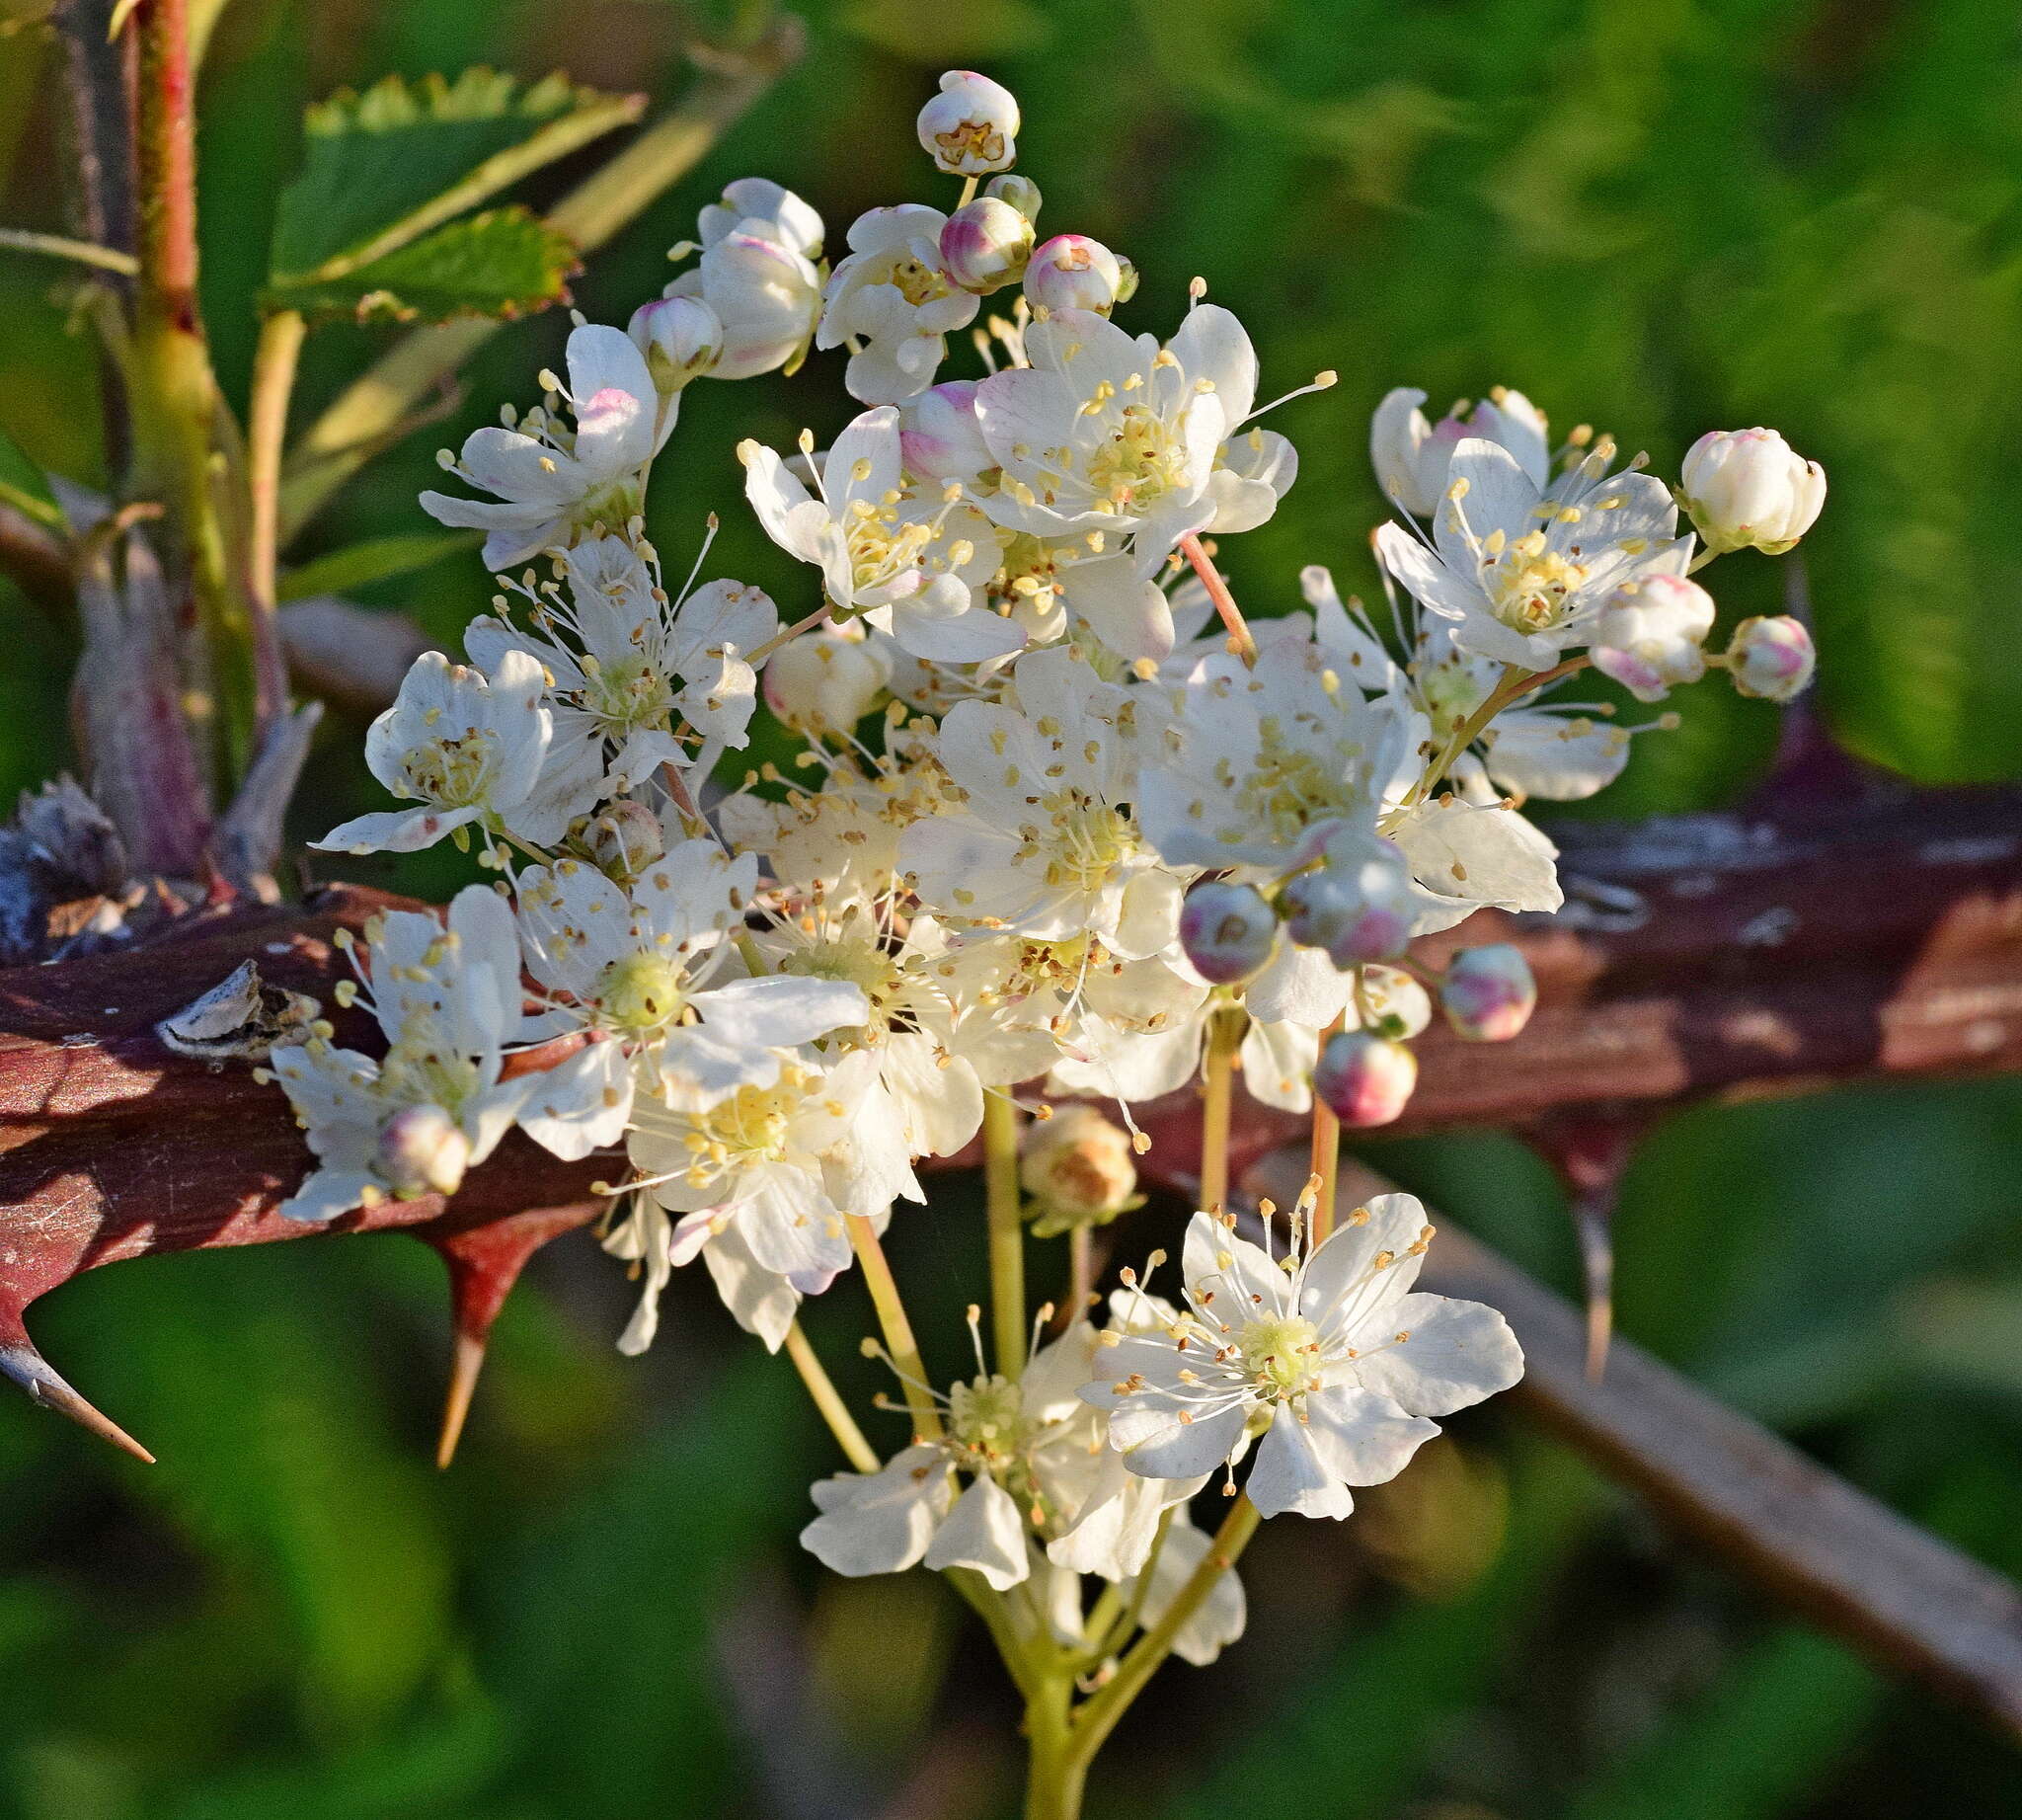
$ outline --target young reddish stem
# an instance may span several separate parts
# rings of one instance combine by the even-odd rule
[[[1256,642],[1233,595],[1197,533],[1190,533],[1181,539],[1180,546],[1209,594],[1236,650],[1246,664],[1254,665],[1257,653]]]

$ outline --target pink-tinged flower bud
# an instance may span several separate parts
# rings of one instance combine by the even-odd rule
[[[390,1117],[380,1129],[375,1159],[378,1174],[401,1196],[417,1197],[428,1192],[452,1196],[460,1186],[470,1160],[471,1143],[443,1108],[432,1103],[407,1107]]]
[[[630,797],[614,801],[592,819],[585,832],[585,842],[596,865],[609,877],[627,884],[665,854],[665,832],[659,818],[648,805]]]
[[[1530,969],[1520,951],[1511,944],[1499,943],[1460,951],[1454,956],[1440,989],[1440,1004],[1454,1033],[1470,1041],[1499,1042],[1515,1038],[1526,1025],[1536,1004],[1536,985]]]
[[[1409,869],[1401,853],[1391,842],[1370,834],[1338,834],[1327,842],[1323,863],[1315,870],[1295,875],[1280,893],[1280,909],[1291,938],[1297,945],[1324,949],[1339,969],[1389,959],[1403,950],[1416,917]]]
[[[1014,96],[1000,84],[973,71],[948,71],[940,77],[940,92],[921,110],[916,126],[920,143],[944,173],[969,177],[1005,171],[1016,161],[1015,137],[1020,125],[1020,111]]]
[[[901,407],[901,449],[905,470],[916,479],[946,482],[953,480],[972,481],[998,464],[984,440],[976,415],[977,380],[955,380],[933,386]]]
[[[1015,173],[993,177],[984,187],[983,195],[1007,202],[1030,222],[1036,222],[1042,206],[1042,196],[1039,187],[1029,178]]]
[[[1621,584],[1602,602],[1588,653],[1595,669],[1627,687],[1640,701],[1653,702],[1664,699],[1672,686],[1697,681],[1705,673],[1702,646],[1714,623],[1716,605],[1703,588],[1680,576],[1659,574]]]
[[[1818,518],[1828,488],[1823,467],[1796,454],[1779,433],[1762,427],[1735,432],[1711,432],[1700,437],[1687,453],[1681,468],[1680,489],[1684,503],[1710,549],[1724,551],[1751,546],[1776,555],[1791,548]]]
[[[1750,617],[1738,625],[1725,657],[1736,689],[1745,695],[1788,703],[1811,682],[1817,661],[1812,637],[1803,622],[1786,615]]]
[[[1346,1128],[1364,1129],[1391,1123],[1402,1113],[1414,1090],[1418,1071],[1415,1055],[1405,1044],[1360,1031],[1341,1031],[1330,1038],[1320,1054],[1313,1077],[1314,1092]]]
[[[859,622],[841,626],[825,626],[789,641],[773,654],[762,674],[766,704],[783,723],[802,732],[848,732],[874,707],[892,678],[892,659],[869,640]]]
[[[1029,265],[1034,243],[1033,224],[1007,202],[988,197],[978,197],[950,215],[938,237],[944,272],[955,284],[968,291],[984,295],[1020,278]]]
[[[1028,1123],[1021,1136],[1020,1181],[1032,1204],[1030,1212],[1037,1236],[1049,1236],[1076,1226],[1105,1224],[1138,1203],[1136,1169],[1129,1136],[1093,1106],[1076,1103],[1056,1107],[1052,1118]]]
[[[1272,906],[1253,885],[1209,880],[1195,884],[1183,900],[1178,931],[1185,955],[1203,979],[1215,986],[1234,985],[1255,976],[1269,962],[1278,942],[1278,921]]]
[[[1024,293],[1035,309],[1049,313],[1070,308],[1087,309],[1106,316],[1124,293],[1125,277],[1123,263],[1101,243],[1079,234],[1062,234],[1044,242],[1033,254],[1024,278]]]
[[[711,369],[724,348],[724,325],[705,301],[693,295],[659,298],[640,307],[629,320],[628,333],[645,356],[656,385],[662,397],[678,391],[695,377]]]

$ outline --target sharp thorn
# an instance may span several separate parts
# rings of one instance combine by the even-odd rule
[[[157,1464],[153,1455],[70,1386],[31,1344],[0,1345],[0,1372],[22,1386],[34,1401],[63,1416],[146,1464]]]
[[[1586,1377],[1591,1384],[1602,1382],[1611,1339],[1613,1309],[1612,1299],[1613,1259],[1611,1226],[1605,1204],[1595,1206],[1594,1197],[1582,1196],[1576,1206],[1575,1215],[1586,1286]]]
[[[437,1468],[447,1470],[453,1463],[487,1352],[487,1335],[459,1331],[454,1338],[451,1370],[436,1457]]]

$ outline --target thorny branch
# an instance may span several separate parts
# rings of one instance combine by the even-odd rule
[[[1520,1039],[1498,1047],[1424,1039],[1424,1075],[1402,1130],[1615,1119],[1703,1098],[1797,1092],[1828,1083],[2009,1070],[2022,1067],[2022,792],[1915,792],[1814,749],[1798,752],[1750,807],[1731,814],[1559,830],[1572,902],[1558,916],[1509,921],[1540,981],[1540,1010]],[[117,952],[0,975],[0,1373],[110,1439],[134,1446],[47,1368],[21,1321],[34,1300],[96,1265],[167,1251],[257,1243],[305,1235],[272,1211],[308,1160],[281,1096],[239,1064],[215,1065],[165,1050],[153,1027],[252,957],[273,985],[330,998],[336,929],[356,926],[386,899],[339,886],[304,910],[249,906],[200,910]],[[2022,1730],[2022,1625],[2011,1591],[1628,1348],[1598,1385],[1586,1378],[1580,1317],[1505,1263],[1448,1236],[1444,1284],[1505,1307],[1531,1349],[1528,1404],[1564,1437],[1677,1518],[1739,1570],[1892,1663],[1927,1678],[2010,1729]],[[391,1202],[337,1223],[340,1232],[405,1227],[439,1250],[450,1265],[458,1341],[452,1426],[460,1418],[492,1316],[532,1250],[598,1214],[590,1186],[612,1160],[567,1165],[515,1138],[451,1201]],[[1198,1107],[1184,1094],[1148,1110],[1153,1178],[1184,1184],[1197,1172]],[[1236,1109],[1235,1175],[1303,1136],[1303,1123],[1245,1101]]]

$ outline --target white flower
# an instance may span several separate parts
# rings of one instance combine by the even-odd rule
[[[923,1201],[900,1131],[862,1117],[865,1099],[877,1079],[877,1058],[856,1050],[827,1068],[813,1055],[783,1066],[771,1085],[746,1085],[705,1107],[670,1107],[645,1097],[636,1102],[629,1150],[656,1202],[677,1216],[671,1262],[682,1265],[735,1225],[757,1266],[787,1279],[800,1294],[819,1294],[852,1259],[845,1217],[882,1218],[897,1196]]]
[[[365,758],[375,778],[396,796],[420,808],[369,813],[339,826],[313,846],[355,854],[418,850],[473,825],[488,835],[505,829],[537,845],[560,837],[573,806],[536,793],[553,735],[553,717],[543,702],[545,678],[540,663],[524,652],[504,653],[491,679],[434,652],[426,652],[412,665],[393,706],[376,718],[366,736]],[[575,814],[595,800],[593,789]]]
[[[626,330],[643,354],[667,411],[674,408],[670,401],[693,378],[711,370],[724,350],[724,325],[707,303],[698,297],[675,295],[649,301],[633,313]]]
[[[1323,611],[1318,632],[1300,621],[1262,641],[1254,669],[1222,649],[1200,659],[1179,688],[1160,741],[1147,744],[1137,808],[1146,837],[1170,864],[1214,869],[1249,863],[1278,874],[1312,857],[1328,834],[1341,827],[1372,831],[1383,795],[1417,771],[1414,749],[1424,732],[1405,705],[1387,695],[1368,700],[1357,682],[1359,651],[1337,601],[1332,622]]]
[[[371,1010],[390,1043],[383,1060],[334,1047],[323,1035],[273,1052],[272,1064],[319,1164],[278,1210],[287,1219],[320,1223],[387,1197],[455,1192],[465,1167],[485,1160],[510,1127],[533,1082],[530,1076],[502,1082],[503,1049],[520,1023],[519,957],[510,909],[488,887],[471,886],[449,908],[446,927],[430,914],[385,911],[367,922],[361,989],[340,987],[341,1003],[355,997]]]
[[[1379,528],[1376,548],[1387,569],[1429,612],[1452,621],[1454,643],[1469,653],[1536,672],[1554,667],[1568,648],[1587,642],[1601,602],[1622,583],[1657,574],[1682,575],[1689,561],[1691,538],[1674,539],[1676,507],[1663,484],[1644,472],[1608,473],[1610,446],[1604,444],[1545,490],[1502,445],[1470,436],[1455,446],[1446,496],[1434,515],[1431,550],[1394,523]]]
[[[442,456],[444,468],[498,499],[478,502],[430,491],[420,496],[423,508],[444,524],[485,529],[484,561],[500,571],[551,547],[567,547],[579,532],[598,522],[622,526],[640,511],[643,470],[671,432],[675,416],[673,401],[663,403],[644,356],[624,330],[586,324],[572,331],[567,347],[568,390],[575,420],[572,432],[544,411],[529,412],[517,430],[491,425],[471,433],[458,459]]]
[[[769,536],[788,552],[820,569],[830,605],[841,615],[860,614],[893,636],[908,654],[947,663],[974,663],[1015,651],[1025,643],[1022,628],[976,604],[975,590],[996,567],[996,545],[988,523],[974,509],[948,499],[918,500],[903,492],[898,413],[886,406],[861,415],[838,435],[819,469],[817,495],[771,450],[749,440],[739,445],[748,499]]]
[[[1008,170],[1016,159],[1015,139],[1020,123],[1020,111],[1015,97],[999,83],[972,71],[951,70],[940,76],[939,92],[921,109],[916,125],[920,143],[943,172],[970,178]]]
[[[663,762],[706,771],[725,749],[742,747],[756,699],[757,675],[742,654],[756,649],[778,632],[778,611],[762,591],[729,580],[714,581],[671,602],[661,584],[657,561],[622,537],[604,536],[584,539],[560,562],[568,593],[550,583],[535,592],[530,627],[523,629],[505,616],[478,618],[465,632],[466,651],[489,670],[516,650],[536,658],[546,671],[554,731],[548,775],[580,775],[617,790],[640,787]],[[677,718],[698,736],[693,752],[676,739]]]
[[[1142,1568],[1164,1507],[1184,1501],[1199,1485],[1132,1486],[1104,1457],[1101,1420],[1074,1395],[1097,1348],[1097,1335],[1084,1322],[1036,1353],[1019,1381],[983,1373],[939,1397],[946,1431],[939,1440],[917,1440],[875,1473],[844,1473],[817,1483],[812,1492],[820,1514],[802,1534],[803,1544],[833,1571],[851,1577],[907,1570],[913,1566],[974,1569],[999,1591],[1028,1580],[1035,1566],[1035,1545],[1049,1544],[1091,1572],[1122,1580]]]
[[[703,249],[698,265],[667,285],[666,296],[700,298],[723,324],[723,345],[708,373],[717,379],[739,379],[798,365],[814,336],[820,310],[822,276],[817,265],[824,232],[820,216],[801,198],[768,180],[751,178],[730,184],[720,204],[705,205],[699,218]]]
[[[844,376],[847,391],[868,405],[894,404],[928,388],[946,353],[945,335],[973,321],[979,299],[951,280],[943,265],[939,241],[948,218],[940,211],[917,203],[871,209],[849,229],[850,254],[837,265],[827,283],[817,341],[825,350],[857,337],[865,344],[853,352]]]
[[[1550,448],[1545,418],[1522,394],[1500,387],[1464,417],[1459,406],[1433,426],[1421,411],[1427,395],[1418,389],[1397,388],[1385,395],[1371,418],[1370,457],[1382,490],[1403,511],[1420,520],[1432,517],[1445,494],[1451,457],[1462,438],[1475,437],[1498,443],[1510,452],[1540,491],[1550,479]]]
[[[1246,1489],[1260,1513],[1344,1517],[1354,1508],[1350,1486],[1386,1482],[1438,1429],[1434,1421],[1510,1386],[1521,1374],[1521,1354],[1501,1315],[1484,1306],[1411,1292],[1432,1231],[1415,1197],[1393,1193],[1354,1211],[1316,1250],[1294,1252],[1288,1268],[1209,1215],[1198,1213],[1189,1227],[1182,1265],[1187,1308],[1159,1335],[1119,1337],[1098,1357],[1102,1377],[1083,1388],[1084,1399],[1111,1412],[1111,1439],[1130,1470],[1151,1477],[1195,1477],[1233,1462],[1253,1424],[1262,1432]]]
[[[1821,464],[1799,457],[1779,433],[1759,427],[1736,432],[1710,432],[1700,437],[1686,454],[1681,470],[1680,495],[1711,550],[1724,551],[1752,546],[1774,555],[1790,549],[1816,521],[1825,502],[1827,480]]]
[[[942,764],[962,794],[961,807],[914,822],[901,836],[900,863],[925,905],[943,915],[1036,939],[1093,938],[1118,955],[1130,960],[1156,954],[1175,939],[1182,878],[1164,865],[1140,836],[1127,806],[1135,791],[1134,703],[1125,689],[1102,680],[1091,665],[1070,647],[1029,652],[1014,669],[1017,705],[962,702],[944,720],[935,746]]]
[[[535,1026],[543,1038],[580,1032],[591,1040],[541,1077],[520,1120],[535,1140],[566,1160],[617,1144],[630,1123],[637,1087],[689,1109],[704,1110],[744,1086],[769,1086],[779,1078],[787,1054],[839,1026],[860,1021],[869,1009],[862,990],[844,982],[786,977],[719,978],[756,885],[756,859],[730,860],[713,839],[680,842],[625,889],[586,864],[566,860],[524,873],[519,880],[518,919],[528,970],[545,993],[546,1010]]]
[[[1427,934],[1452,926],[1485,906],[1513,911],[1550,912],[1559,909],[1564,899],[1556,874],[1557,849],[1547,836],[1517,811],[1499,803],[1470,803],[1450,794],[1389,813],[1382,825],[1383,834],[1403,852],[1412,872],[1419,910],[1413,933]]]
[[[1697,681],[1706,672],[1702,646],[1715,621],[1714,601],[1699,585],[1675,575],[1655,575],[1620,585],[1603,603],[1592,635],[1589,655],[1595,669],[1624,685],[1639,701],[1652,702],[1664,699],[1672,686]]]

